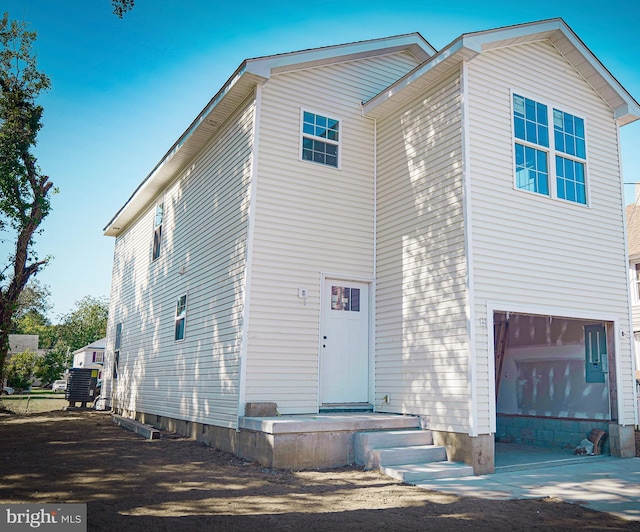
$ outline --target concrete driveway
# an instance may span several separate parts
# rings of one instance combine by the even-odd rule
[[[640,521],[640,458],[613,458],[609,456],[593,456],[575,460],[552,462],[524,465],[520,468],[512,467],[494,474],[454,479],[431,480],[417,485],[427,489],[461,495],[497,500],[540,498],[550,497],[577,504],[595,510],[609,513],[628,520]]]

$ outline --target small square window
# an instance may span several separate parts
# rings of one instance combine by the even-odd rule
[[[339,162],[338,158],[339,152],[340,130],[340,123],[337,119],[333,119],[306,111],[303,112],[302,133],[302,147],[301,156],[302,160],[315,162],[321,164],[338,168]]]

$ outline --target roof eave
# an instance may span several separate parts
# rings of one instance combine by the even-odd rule
[[[376,55],[394,53],[401,50],[407,50],[415,56],[418,61],[424,61],[436,51],[418,32],[384,38],[250,59],[243,62],[220,90],[154,168],[140,184],[126,202],[104,228],[104,236],[118,236],[160,192],[205,144],[235,110],[233,103],[237,105],[246,99],[255,89],[258,84],[263,84],[275,73],[368,57]]]
[[[156,197],[160,190],[165,187],[191,158],[215,133],[235,110],[238,103],[249,97],[255,90],[256,85],[263,83],[266,79],[258,75],[246,71],[246,63],[244,61],[223,87],[212,99],[163,157],[153,170],[139,185],[127,201],[109,222],[104,229],[104,236],[118,236],[131,222],[137,216],[141,209]]]
[[[408,99],[418,90],[431,82],[437,74],[446,72],[445,67],[453,68],[455,61],[467,61],[484,52],[494,49],[542,40],[549,40],[574,67],[611,108],[619,125],[625,125],[640,118],[640,105],[626,90],[586,46],[561,18],[547,20],[462,35],[414,70],[370,100],[363,104],[363,115],[373,118],[378,118]]]

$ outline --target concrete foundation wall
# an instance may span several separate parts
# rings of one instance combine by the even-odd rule
[[[307,469],[340,467],[354,463],[355,457],[353,442],[354,431],[326,431],[295,433],[271,434],[263,432],[243,429],[239,430],[186,421],[141,412],[119,411],[121,415],[162,430],[172,432],[201,442],[213,448],[234,454],[239,457],[256,462],[266,467],[281,469]]]
[[[439,431],[432,430],[434,444],[446,447],[447,457],[448,461],[463,462],[472,466],[475,475],[490,473],[495,472],[495,464],[494,460],[495,452],[494,438],[493,435],[480,435],[476,437],[472,437],[467,434]]]

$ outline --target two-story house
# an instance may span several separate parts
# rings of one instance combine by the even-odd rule
[[[453,460],[472,464],[476,473],[492,471],[496,438],[558,446],[577,445],[591,427],[608,431],[612,455],[632,456],[635,395],[618,128],[640,118],[640,106],[562,20],[555,19],[462,35],[437,52],[418,33],[245,60],[110,221],[104,234],[116,237],[103,392],[116,412],[153,424],[173,427],[218,447],[278,467],[338,465],[315,454],[328,447],[339,431],[288,440],[294,454],[278,455],[278,433],[249,419],[276,413],[290,421],[297,415],[352,411],[419,417]]]

